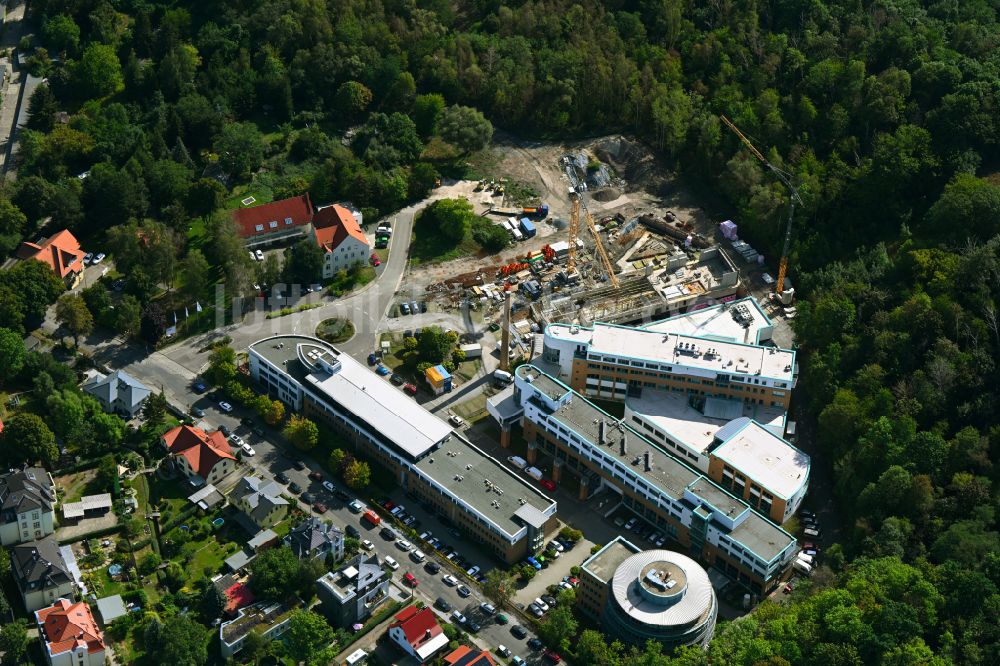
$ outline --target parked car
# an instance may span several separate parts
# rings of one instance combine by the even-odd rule
[[[395,538],[395,533],[393,529],[389,527],[382,527],[379,533],[382,538],[386,540],[391,540]]]
[[[480,571],[480,567],[478,566],[474,566],[470,568],[466,572],[469,576],[474,578],[479,571]]]
[[[279,472],[274,475],[276,480],[283,484],[288,484],[290,481],[289,477],[283,472]]]
[[[306,492],[299,497],[303,502],[308,505],[312,504],[316,501],[315,497],[312,493]]]
[[[224,436],[229,437],[232,433],[230,429],[224,424],[221,424],[218,429]]]
[[[98,253],[93,259],[91,263],[95,265],[100,263],[105,259],[106,255],[103,253]]]
[[[410,313],[410,309],[408,304],[404,302],[399,306],[403,315],[409,315]]]
[[[565,550],[564,546],[557,541],[554,540],[549,543],[550,548],[559,552],[563,552]]]
[[[372,353],[368,355],[367,360],[369,366],[374,366],[378,361],[377,355],[373,353]]]
[[[324,480],[323,482],[322,480],[322,485],[327,491],[332,492],[335,490],[335,486],[329,481],[328,480]]]
[[[562,659],[560,655],[552,650],[549,649],[544,652],[544,658],[549,661],[553,663],[560,663]]]
[[[468,587],[464,585],[459,585],[457,591],[460,597],[466,598],[471,595],[471,591]]]
[[[403,384],[405,380],[400,374],[393,373],[390,378],[391,383],[398,386]]]
[[[360,542],[362,549],[369,551],[374,550],[374,545],[372,541],[365,539]]]
[[[383,565],[384,564],[394,571],[399,569],[399,563],[395,559],[390,556],[386,556],[383,561]]]
[[[365,507],[363,503],[356,499],[348,505],[349,510],[353,513],[360,513],[364,511]]]
[[[481,603],[479,607],[482,612],[490,617],[496,613],[496,608],[491,604],[483,602],[485,603]]]
[[[424,568],[428,573],[432,574],[436,574],[440,571],[441,567],[437,562],[431,561],[427,561]]]
[[[255,451],[247,442],[243,442],[240,447],[243,452],[248,456],[255,456]]]
[[[322,473],[318,471],[312,471],[308,474],[308,478],[315,481],[322,481],[323,477]]]
[[[467,627],[470,633],[478,633],[482,627],[478,623],[470,618],[467,623]]]
[[[327,512],[327,507],[322,502],[318,502],[313,505],[313,508],[316,512],[321,514]]]
[[[295,460],[293,463],[293,467],[297,470],[301,471],[305,469],[306,467],[305,463],[303,461],[299,460]]]
[[[453,587],[457,585],[458,583],[457,579],[453,575],[447,574],[442,577],[442,581],[448,586]]]
[[[528,612],[532,614],[535,618],[540,618],[545,614],[537,604],[533,603],[527,607]]]
[[[227,413],[232,412],[233,408],[228,402],[224,401],[219,401],[218,405],[221,410]]]
[[[460,416],[456,415],[449,416],[449,421],[453,426],[458,427],[465,425],[465,421]]]
[[[264,256],[263,252],[259,249],[256,249],[254,253],[255,257],[257,261],[264,261]]]
[[[419,582],[410,572],[404,573],[403,579],[404,583],[405,583],[412,588],[416,588],[419,584]]]
[[[535,599],[533,603],[541,609],[543,613],[549,611],[550,607],[544,600],[539,597]]]
[[[405,552],[410,552],[413,548],[412,544],[408,541],[404,539],[399,539],[394,543],[399,549]]]
[[[534,638],[529,639],[527,644],[530,648],[534,650],[538,650],[542,648],[543,644],[541,640],[536,637],[532,637]]]
[[[359,530],[352,524],[347,524],[345,527],[345,531],[348,536],[354,538],[359,538],[360,534]]]
[[[301,486],[295,482],[291,482],[288,486],[289,491],[295,494],[299,494],[302,490]]]
[[[443,612],[447,612],[451,611],[452,607],[450,603],[443,597],[438,597],[435,602],[435,606]]]
[[[194,407],[191,412],[194,417],[200,418],[205,418],[205,413],[203,409],[198,407]]]
[[[550,608],[555,607],[557,603],[556,599],[550,595],[542,595],[541,598]]]
[[[511,657],[512,652],[508,648],[503,645],[499,645],[496,649],[497,654],[503,657],[507,658]]]
[[[94,256],[93,253],[92,253],[87,252],[83,260],[84,265],[89,265],[92,261]]]
[[[525,666],[527,662],[524,659],[517,655],[513,655],[511,658],[511,663],[515,666]]]
[[[412,396],[416,395],[417,391],[417,387],[411,383],[407,383],[403,385],[403,391]]]
[[[526,561],[529,564],[537,570],[540,570],[542,567],[541,563],[537,561],[534,557],[529,556]]]
[[[376,373],[380,376],[386,376],[390,374],[391,370],[387,367],[383,365],[376,366]]]
[[[544,479],[539,480],[539,484],[543,486],[546,490],[553,491],[556,489],[556,485],[554,481],[548,479],[542,478]]]
[[[195,393],[199,394],[203,394],[207,389],[207,385],[201,381],[197,381],[192,385],[192,389]]]
[[[512,635],[519,639],[524,639],[527,635],[527,630],[523,626],[515,624],[516,625],[512,625],[510,630]]]
[[[627,522],[624,523],[624,528],[627,530],[631,530],[637,524],[638,520],[636,517],[630,517]]]
[[[460,625],[464,625],[467,623],[467,619],[462,613],[455,609],[450,616],[453,622]]]

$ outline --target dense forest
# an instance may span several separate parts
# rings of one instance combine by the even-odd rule
[[[30,5],[35,35],[22,43],[31,70],[47,79],[30,100],[30,128],[21,139],[18,177],[0,200],[0,247],[9,251],[42,220],[109,243],[129,275],[127,315],[107,315],[106,295],[90,292],[88,304],[125,333],[148,329],[157,313],[139,312],[157,283],[173,283],[194,296],[218,278],[235,285],[255,278],[224,220],[232,187],[251,178],[278,198],[308,190],[316,201],[351,199],[373,217],[424,195],[439,175],[488,140],[492,124],[520,134],[556,138],[624,130],[645,140],[684,177],[727,200],[749,241],[775,255],[787,194],[717,120],[725,113],[792,176],[802,191],[791,270],[800,301],[796,326],[803,364],[797,407],[817,434],[815,464],[831,468],[844,535],[812,582],[783,605],[765,604],[742,621],[721,625],[709,650],[664,657],[653,647],[634,655],[589,630],[564,646],[582,664],[1000,664],[1000,547],[997,482],[1000,326],[1000,27],[996,0],[751,0],[525,1],[301,0],[241,1],[37,0]],[[58,293],[58,285],[29,299],[22,290],[34,279],[23,271],[0,278],[0,325],[21,332]]]

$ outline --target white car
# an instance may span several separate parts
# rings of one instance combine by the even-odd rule
[[[255,450],[248,444],[245,442],[241,445],[241,449],[245,452],[246,455],[251,456],[255,456]]]
[[[447,574],[442,577],[442,581],[448,586],[453,587],[457,585],[458,583],[457,579],[453,575]]]
[[[403,551],[406,552],[412,551],[413,547],[411,543],[404,539],[398,539],[395,543],[398,548]]]
[[[637,518],[633,517],[632,516],[624,525],[624,529],[628,530],[632,529],[636,524],[637,522]]]
[[[453,415],[449,417],[449,421],[452,425],[456,427],[462,427],[465,423],[464,419],[457,415]]]
[[[233,409],[232,405],[225,401],[221,401],[217,404],[221,410],[227,413],[231,413]]]
[[[399,514],[404,513],[404,506],[402,505],[396,505],[391,511],[391,515],[396,516],[401,515]]]
[[[557,552],[564,552],[564,546],[554,539],[549,545],[551,548]]]
[[[533,603],[544,613],[549,610],[549,606],[540,598],[536,598]]]
[[[348,506],[350,510],[354,513],[361,513],[365,510],[365,505],[361,502],[355,498]]]
[[[478,574],[480,570],[480,566],[474,566],[467,570],[467,574],[471,577],[475,578],[476,574]]]
[[[264,257],[263,252],[259,249],[258,249],[254,252],[255,258],[258,261],[264,261]]]
[[[367,551],[370,551],[374,549],[374,544],[370,540],[364,539],[366,540],[362,540],[360,544],[363,549]]]
[[[92,264],[98,264],[102,262],[106,255],[103,253],[99,253],[92,259]]]
[[[236,434],[232,434],[229,438],[233,443],[242,448],[244,441],[240,436]]]
[[[508,648],[503,645],[499,645],[496,649],[496,653],[503,657],[508,658],[511,656],[511,652]]]
[[[395,559],[390,556],[386,556],[383,561],[383,564],[387,566],[394,571],[399,569],[399,563]]]
[[[322,481],[322,485],[326,490],[330,492],[334,492],[335,488],[333,484],[329,481],[327,480]]]

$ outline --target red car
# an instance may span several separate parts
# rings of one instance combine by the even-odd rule
[[[544,479],[539,480],[539,484],[545,488],[550,491],[554,491],[556,488],[556,484],[551,479]]]
[[[395,506],[394,502],[390,500],[385,500],[382,504],[382,505],[386,510],[390,510],[390,512]]]
[[[413,383],[407,383],[402,387],[403,391],[412,396],[416,395],[417,388]]]
[[[545,658],[553,663],[561,663],[561,656],[557,653],[551,649],[547,649],[544,653]]]
[[[410,573],[408,572],[404,574],[403,579],[406,584],[412,588],[416,588],[419,584],[419,581]]]
[[[311,471],[308,475],[309,478],[316,481],[322,481],[323,477],[322,473],[318,471]]]
[[[370,262],[373,266],[377,267],[380,266],[381,262],[377,254],[373,253],[370,258]]]
[[[327,511],[327,507],[322,502],[318,502],[313,505],[313,509],[318,513],[324,513]]]

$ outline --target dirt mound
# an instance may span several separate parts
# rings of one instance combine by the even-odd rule
[[[642,190],[660,193],[666,182],[652,153],[644,145],[621,136],[604,138],[593,145],[593,152],[598,159],[611,165],[615,172],[626,181],[626,191],[631,192]]]

